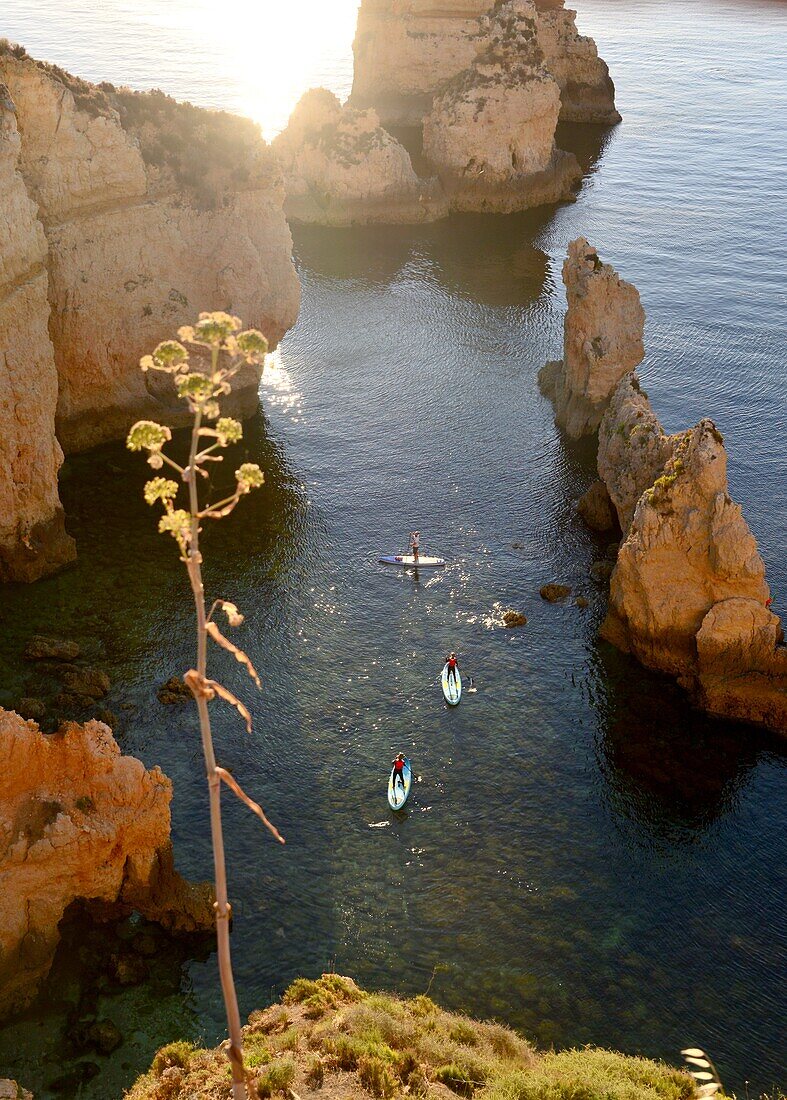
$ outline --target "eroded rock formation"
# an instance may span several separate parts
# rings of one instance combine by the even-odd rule
[[[408,151],[381,126],[374,109],[359,110],[348,105],[342,106],[334,94],[320,87],[307,92],[298,103],[285,130],[274,141],[273,145],[284,172],[286,192],[285,211],[290,220],[335,225],[374,223],[414,223],[434,220],[448,214],[448,203],[436,179],[424,181],[415,174]]]
[[[606,64],[599,56],[594,39],[579,34],[576,27],[577,11],[563,8],[563,0],[534,0],[538,12],[538,35],[546,66],[559,85],[561,101],[560,120],[564,122],[591,123],[610,125],[620,121],[621,117],[615,107],[615,89]]]
[[[727,480],[727,456],[721,434],[709,418],[677,434],[667,436],[632,368],[642,359],[644,314],[635,287],[624,283],[582,238],[572,243],[563,269],[568,301],[564,363],[547,365],[540,379],[556,400],[557,420],[573,436],[592,432],[602,411],[598,440],[598,470],[603,483],[584,498],[580,509],[594,517],[605,487],[623,533],[611,579],[608,611],[601,635],[648,666],[676,676],[699,704],[712,713],[762,724],[787,733],[787,656],[779,619],[771,612],[764,565],[739,505],[730,499]]]
[[[538,42],[535,7],[529,0],[508,0],[497,4],[482,22],[481,47],[470,66],[446,84],[434,99],[432,109],[423,121],[423,152],[437,172],[455,210],[509,212],[569,198],[582,173],[574,156],[557,149],[554,139],[560,106],[559,87],[544,66],[544,58]]]
[[[57,375],[48,328],[50,314],[48,300],[47,243],[19,170],[20,138],[17,126],[15,106],[4,85],[0,82],[0,581],[13,579],[31,581],[75,558],[74,541],[65,533],[63,512],[58,495],[57,478],[63,455],[54,433],[58,389]]]
[[[625,533],[611,582],[609,610],[601,634],[639,658],[646,665],[680,676],[696,663],[696,636],[706,615],[716,603],[738,597],[754,600],[763,608],[769,594],[757,545],[743,517],[740,506],[731,501],[727,488],[726,454],[721,435],[710,420],[703,420],[694,428],[670,438],[671,452],[662,472],[641,495]],[[632,465],[639,466],[635,426],[629,444]],[[617,432],[617,425],[610,415],[601,431]]]
[[[57,435],[67,453],[122,435],[135,417],[175,418],[178,405],[148,391],[138,358],[203,309],[227,308],[277,340],[296,319],[299,289],[291,260],[291,238],[282,212],[283,188],[275,160],[251,122],[177,103],[160,93],[134,93],[90,85],[55,68],[7,52],[0,57],[0,73],[16,106],[22,138],[19,168],[30,196],[38,205],[48,244],[50,326],[59,381]],[[256,407],[256,377],[248,376],[235,391],[237,411],[249,413]]]
[[[374,106],[384,125],[419,125],[430,110],[434,96],[471,64],[479,50],[483,29],[478,22],[497,6],[493,0],[453,0],[448,4],[430,0],[361,0],[354,46],[354,79],[351,101],[358,107]],[[614,104],[614,88],[606,65],[598,56],[594,40],[578,35],[575,24],[576,12],[563,8],[563,0],[535,0],[538,39],[549,71],[560,87],[560,120],[609,124],[620,120]]]
[[[174,930],[189,931],[213,927],[212,899],[208,888],[189,885],[174,871],[170,845],[171,782],[157,767],[147,771],[139,760],[122,754],[109,729],[100,722],[65,723],[56,735],[42,734],[35,723],[0,709],[0,765],[4,779],[0,809],[0,1016],[21,1009],[33,999],[50,968],[59,937],[58,925],[67,907],[77,898],[101,901],[129,911],[134,909]]]
[[[567,297],[567,310],[564,321],[564,351],[563,360],[546,364],[539,376],[541,387],[554,401],[556,422],[573,438],[594,433],[598,428],[605,411],[620,380],[640,363],[644,355],[643,341],[645,316],[636,287],[622,279],[609,264],[602,263],[595,248],[582,237],[569,244],[562,271]]]

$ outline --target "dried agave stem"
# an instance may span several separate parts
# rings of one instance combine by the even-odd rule
[[[221,780],[217,770],[207,698],[205,692],[195,692],[209,793],[211,834],[215,876],[217,953],[220,978],[228,1025],[229,1041],[228,1055],[231,1067],[233,1100],[248,1100],[243,1062],[241,1024],[232,968],[229,936],[231,911],[228,899],[226,870],[221,813]],[[188,573],[194,597],[197,617],[197,670],[201,683],[206,680],[207,656],[206,609],[199,546],[199,514],[197,481],[195,475],[201,413],[197,410],[193,426],[188,471],[188,486],[191,517],[191,536],[187,564]]]

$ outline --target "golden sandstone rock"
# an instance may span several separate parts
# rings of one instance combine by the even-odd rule
[[[174,871],[170,845],[171,782],[156,766],[148,771],[139,760],[122,754],[108,727],[99,722],[65,723],[56,735],[43,735],[34,721],[25,721],[13,712],[0,710],[0,765],[4,779],[0,803],[0,1012],[4,1016],[25,1006],[33,999],[49,970],[59,938],[58,925],[69,905],[79,898],[117,904],[122,910],[136,910],[174,930],[191,931],[213,927],[212,898],[208,886],[191,886]]]
[[[434,96],[472,63],[479,50],[480,20],[497,12],[503,0],[452,0],[448,3],[437,0],[363,0],[359,12],[354,48],[354,77],[351,102],[358,107],[375,107],[384,125],[419,125],[430,110]],[[614,88],[606,64],[599,58],[593,39],[578,35],[575,24],[576,12],[563,7],[563,0],[535,0],[537,36],[549,71],[560,88],[560,121],[610,124],[621,120],[614,103]]]
[[[172,392],[139,370],[139,357],[205,309],[227,308],[277,341],[296,319],[300,289],[291,258],[291,237],[283,211],[284,190],[277,162],[251,122],[177,103],[160,93],[137,93],[92,85],[7,47],[0,54],[0,312],[0,579],[32,580],[74,558],[74,545],[64,531],[55,478],[63,455],[123,435],[134,420],[144,416],[174,424],[184,415]],[[235,380],[231,412],[248,416],[257,409],[258,369],[248,368]]]
[[[623,535],[611,581],[608,611],[600,634],[653,669],[673,674],[701,706],[715,714],[756,723],[787,733],[787,654],[779,618],[771,612],[763,561],[740,508],[729,496],[726,452],[721,434],[709,418],[675,435],[666,435],[632,367],[642,359],[644,314],[635,288],[619,279],[613,269],[600,262],[595,250],[582,238],[570,244],[564,270],[568,304],[564,364],[548,364],[540,379],[555,400],[557,421],[572,435],[589,434],[599,422],[597,469],[616,511]]]

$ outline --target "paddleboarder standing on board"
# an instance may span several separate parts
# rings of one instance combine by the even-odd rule
[[[415,564],[417,564],[419,560],[420,532],[418,531],[412,531],[410,537],[410,546]]]
[[[456,655],[452,650],[448,657],[446,657],[446,663],[448,667],[448,678],[453,680],[456,685],[456,675],[458,667],[458,663]]]
[[[402,788],[403,790],[405,785],[403,773],[405,761],[405,757],[403,753],[399,753],[393,763],[394,781],[394,787],[395,789],[397,779],[401,780]]]

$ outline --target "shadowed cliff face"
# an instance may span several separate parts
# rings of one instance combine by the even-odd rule
[[[7,150],[0,193],[0,237],[4,255],[0,271],[0,346],[3,358],[2,436],[12,445],[0,476],[0,500],[8,499],[0,525],[0,578],[30,580],[74,558],[73,545],[64,533],[55,480],[62,453],[82,450],[109,439],[122,437],[135,418],[146,417],[176,424],[185,414],[169,388],[159,388],[139,370],[139,358],[203,310],[227,309],[265,332],[274,345],[297,317],[300,289],[291,259],[291,239],[283,211],[283,187],[275,160],[252,122],[176,103],[160,93],[136,93],[91,85],[6,45],[0,48],[0,139]],[[249,369],[240,376],[226,411],[246,417],[256,410],[259,373]]]

